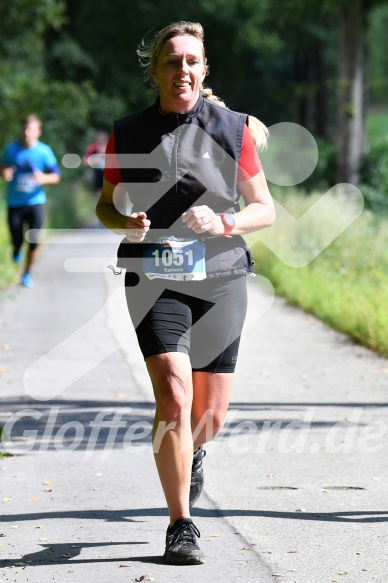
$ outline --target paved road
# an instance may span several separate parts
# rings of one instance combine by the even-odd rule
[[[154,409],[152,392],[124,304],[123,276],[115,276],[106,266],[113,263],[118,238],[106,232],[97,230],[59,236],[45,247],[35,273],[35,289],[11,288],[0,295],[0,373],[2,408],[0,422],[8,427],[5,447],[15,455],[0,460],[0,480],[3,520],[0,530],[1,581],[36,582],[93,582],[151,580],[162,583],[200,580],[217,583],[284,581],[288,583],[386,582],[388,562],[387,447],[388,361],[358,346],[311,317],[273,297],[270,284],[258,278],[249,281],[250,310],[243,338],[230,411],[223,431],[208,447],[205,461],[206,491],[192,513],[202,535],[200,543],[207,557],[206,565],[194,567],[166,567],[161,559],[168,519],[151,452],[150,430]]]

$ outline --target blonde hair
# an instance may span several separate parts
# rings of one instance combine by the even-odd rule
[[[248,128],[252,136],[255,143],[257,149],[262,151],[267,149],[267,144],[269,135],[269,131],[267,127],[257,118],[253,116],[249,115],[248,118]]]
[[[248,128],[251,134],[255,144],[256,148],[261,151],[267,149],[267,144],[269,135],[269,131],[267,127],[257,118],[251,115],[248,115]],[[220,106],[228,109],[224,101],[214,94],[213,93],[211,88],[203,88],[202,93],[206,98]]]
[[[156,67],[158,57],[165,43],[176,36],[192,36],[198,39],[202,44],[202,50],[204,63],[206,66],[207,62],[204,47],[204,33],[202,25],[199,23],[181,21],[171,24],[156,33],[154,37],[147,43],[144,38],[136,51],[141,65],[144,70],[144,75],[146,82],[151,82],[152,91],[156,93],[158,92],[157,84],[152,77],[151,72],[151,67]]]
[[[267,127],[259,119],[252,115],[248,115],[248,128],[251,135],[254,141],[255,145],[258,150],[262,151],[267,149],[267,144],[269,136],[269,131]],[[201,91],[206,98],[220,106],[228,109],[224,101],[215,95],[210,88],[205,88]]]
[[[222,107],[227,108],[227,107],[224,101],[216,95],[215,95],[210,87],[203,87],[202,85],[201,90],[201,94],[202,92],[203,96]]]
[[[158,57],[165,43],[176,36],[182,36],[186,35],[196,37],[202,44],[202,50],[204,63],[206,67],[206,76],[209,71],[204,46],[204,31],[202,25],[198,23],[184,21],[180,21],[169,25],[157,32],[152,39],[148,42],[143,39],[137,50],[137,53],[141,67],[143,68],[145,81],[151,83],[151,89],[152,93],[158,93],[158,86],[151,74],[151,67],[156,67]],[[252,116],[248,116],[248,127],[257,148],[261,150],[266,148],[268,136],[269,132],[265,125],[256,118]],[[227,108],[226,104],[222,99],[215,95],[210,87],[205,87],[201,84],[200,89],[203,96],[220,106]]]

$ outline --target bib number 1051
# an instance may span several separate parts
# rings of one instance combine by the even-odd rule
[[[192,248],[186,251],[182,249],[165,249],[160,253],[160,249],[156,249],[152,254],[154,258],[155,262],[155,266],[158,267],[161,265],[164,267],[177,266],[181,266],[185,263],[190,266],[194,266],[194,256]]]

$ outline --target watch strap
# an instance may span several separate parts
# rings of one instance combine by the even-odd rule
[[[235,226],[235,221],[233,215],[230,213],[221,213],[220,215],[222,222],[224,226],[224,232],[221,236],[230,236],[230,234],[233,230]]]

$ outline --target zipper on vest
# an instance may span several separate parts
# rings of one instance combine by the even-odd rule
[[[179,116],[176,114],[178,125],[178,132],[176,136],[174,145],[175,151],[175,180],[176,178],[175,187],[177,193],[178,191],[178,150],[179,142],[181,131],[181,127],[179,121]]]

